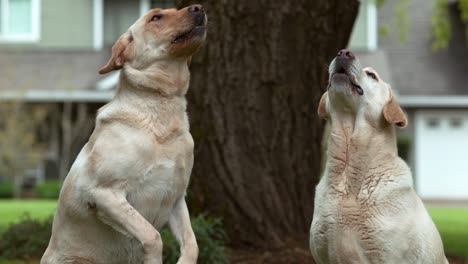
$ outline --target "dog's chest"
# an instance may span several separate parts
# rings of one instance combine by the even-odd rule
[[[395,215],[401,210],[398,201],[388,199],[387,192],[394,200],[396,196],[394,188],[376,189],[378,185],[371,182],[362,185],[358,192],[344,192],[331,187],[322,181],[317,188],[316,202],[317,206],[311,229],[311,243],[314,247],[316,255],[330,263],[346,263],[345,259],[359,259],[358,263],[382,263],[382,259],[388,254],[390,240],[394,239],[394,234],[391,223],[398,219]]]
[[[190,175],[193,164],[193,140],[189,134],[180,137],[180,139],[169,144],[156,146],[154,149],[154,154],[143,169],[140,176],[136,178],[132,185],[132,191],[128,193],[128,201],[151,223],[158,228],[166,222],[173,207],[176,201],[184,195],[189,182]]]

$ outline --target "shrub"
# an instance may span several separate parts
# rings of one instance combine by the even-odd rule
[[[410,155],[411,144],[411,140],[409,136],[400,136],[397,138],[398,154],[401,158],[407,162],[409,161]]]
[[[41,184],[39,184],[35,187],[34,191],[38,198],[47,199],[58,199],[60,193],[61,185],[60,181],[52,180],[48,180]]]
[[[18,223],[10,224],[7,230],[2,235],[0,239],[0,259],[25,259],[42,256],[48,244],[50,238],[52,225],[52,217],[45,220],[37,220],[33,219],[27,214],[25,214]]]
[[[208,263],[223,264],[228,263],[228,260],[225,251],[224,245],[226,238],[221,219],[217,219],[209,218],[203,215],[199,215],[191,220],[192,226],[198,243],[199,251],[198,263]],[[167,227],[160,231],[163,240],[164,250],[163,248],[164,263],[173,264],[177,263],[177,261],[180,255],[179,246],[176,240]]]
[[[0,198],[13,198],[14,194],[14,184],[10,182],[2,182],[4,183],[0,183]]]
[[[10,225],[6,231],[0,236],[0,259],[21,259],[40,258],[44,252],[48,244],[50,238],[52,225],[52,217],[46,220],[34,220],[28,215],[24,215],[20,222]],[[199,254],[198,263],[206,263],[223,264],[228,263],[224,249],[224,245],[226,237],[220,219],[215,219],[209,218],[203,215],[200,215],[192,219],[192,225],[198,242],[199,250]],[[163,228],[161,234],[164,245],[163,254],[165,264],[175,264],[180,256],[179,245],[171,233],[168,228]]]

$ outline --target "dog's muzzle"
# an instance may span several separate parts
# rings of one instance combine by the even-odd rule
[[[337,74],[346,76],[349,80],[351,84],[356,91],[360,95],[364,94],[362,87],[358,84],[356,76],[358,75],[361,69],[361,66],[359,61],[354,54],[350,51],[346,49],[341,49],[338,53],[332,64],[333,64],[333,71],[331,76],[332,78]]]

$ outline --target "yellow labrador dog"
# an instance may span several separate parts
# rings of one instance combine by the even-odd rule
[[[197,262],[198,247],[191,225],[185,195],[193,163],[193,151],[194,143],[189,132],[185,97],[189,84],[188,61],[204,42],[207,19],[203,7],[198,4],[179,10],[171,9],[167,10],[153,9],[135,22],[113,47],[111,60],[100,70],[101,74],[122,68],[116,96],[111,102],[98,111],[95,130],[75,161],[63,185],[53,225],[52,238],[40,263],[46,264],[65,263],[104,263],[108,264],[131,263],[162,264],[162,241],[157,230],[168,222],[173,233],[180,244],[181,250],[180,264],[193,264]]]
[[[448,263],[445,257],[441,239],[437,230],[420,199],[414,192],[411,173],[407,165],[397,154],[395,127],[406,127],[407,120],[402,110],[393,96],[391,88],[372,68],[362,68],[357,58],[349,50],[341,50],[331,64],[329,70],[329,90],[322,96],[318,109],[319,117],[328,120],[330,127],[326,168],[316,190],[314,214],[310,232],[310,246],[312,254],[317,263],[364,264],[369,263],[403,264],[437,264]]]

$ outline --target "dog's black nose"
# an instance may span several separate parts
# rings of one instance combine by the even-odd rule
[[[348,59],[354,59],[355,57],[353,53],[347,49],[343,49],[339,51],[337,55],[337,58]]]
[[[189,12],[193,14],[204,14],[205,11],[203,6],[198,4],[194,5],[193,5],[188,8]]]

